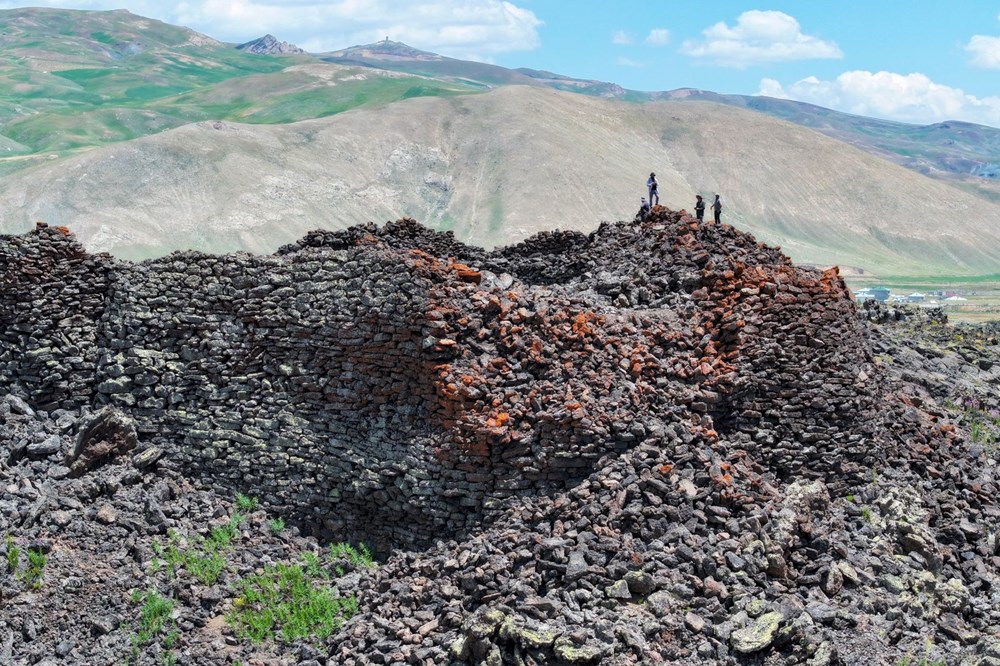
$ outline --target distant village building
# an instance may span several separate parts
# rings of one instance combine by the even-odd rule
[[[871,292],[875,300],[882,302],[887,302],[891,294],[891,290],[886,287],[876,287],[871,289]]]
[[[963,301],[966,301],[967,299],[963,297],[957,295],[953,295],[948,297],[943,300],[951,302]]]
[[[855,292],[855,298],[856,302],[861,303],[870,300],[874,299],[874,295],[872,293],[870,289],[865,288]]]
[[[926,299],[926,295],[922,293],[913,293],[906,297],[906,301],[913,303],[918,303],[922,302]]]

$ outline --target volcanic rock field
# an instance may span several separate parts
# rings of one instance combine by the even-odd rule
[[[299,664],[307,666],[346,664],[755,664],[1000,664],[1000,525],[996,446],[1000,421],[1000,327],[956,328],[931,313],[872,306],[859,311],[837,270],[805,270],[746,233],[658,207],[646,220],[603,224],[591,234],[554,231],[487,252],[407,220],[311,234],[269,256],[183,252],[136,264],[85,251],[68,229],[42,225],[22,236],[0,236],[0,540],[0,664]],[[286,616],[264,637],[245,624],[270,613],[247,584],[293,563],[341,606],[326,628],[292,636]]]

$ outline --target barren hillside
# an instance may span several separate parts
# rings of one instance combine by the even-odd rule
[[[449,99],[423,98],[279,127],[212,122],[200,123],[19,172],[0,182],[1,231],[24,231],[37,220],[70,226],[90,249],[134,258],[162,255],[176,249],[271,251],[314,228],[339,228],[411,214],[439,229],[451,229],[463,240],[488,245],[515,242],[543,229],[567,228],[632,217],[649,171],[657,171],[664,205],[692,208],[695,192],[723,194],[725,220],[782,246],[798,262],[861,267],[871,272],[909,275],[995,273],[1000,265],[1000,207],[952,186],[917,174],[804,128],[749,111],[711,103],[668,101],[642,105],[602,100],[538,88],[508,87],[487,94]],[[570,204],[577,213],[570,219],[562,212]]]

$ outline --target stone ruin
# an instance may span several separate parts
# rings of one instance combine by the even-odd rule
[[[391,554],[362,595],[363,613],[331,642],[329,663],[754,663],[765,654],[818,666],[869,653],[878,636],[900,640],[914,630],[887,602],[880,575],[903,580],[895,594],[916,594],[917,570],[953,587],[958,601],[929,600],[924,625],[963,647],[996,619],[988,609],[996,576],[996,482],[968,457],[953,429],[900,397],[874,357],[868,333],[838,272],[798,269],[780,252],[727,225],[697,224],[691,217],[659,208],[643,222],[603,224],[594,233],[546,232],[513,246],[485,252],[408,220],[312,234],[270,256],[177,253],[136,264],[86,252],[66,230],[42,226],[24,236],[0,237],[0,388],[51,414],[114,407],[135,420],[139,452],[157,450],[158,465],[225,492],[247,492],[319,536],[366,541]],[[885,558],[861,551],[854,495],[882,506]],[[919,485],[957,500],[920,510]],[[940,536],[947,522],[963,520],[976,528]],[[887,471],[893,488],[880,490],[872,470]],[[976,652],[988,664],[992,643],[982,640]]]

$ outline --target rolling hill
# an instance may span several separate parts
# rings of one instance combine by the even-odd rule
[[[98,146],[135,139],[194,122],[217,119],[261,123],[278,123],[326,116],[361,106],[382,104],[412,96],[451,95],[483,89],[479,84],[463,84],[384,70],[325,63],[311,56],[295,55],[269,56],[243,51],[188,29],[137,16],[126,11],[78,11],[34,8],[0,11],[0,43],[4,53],[0,67],[0,175]]]
[[[956,122],[923,128],[842,114],[801,103],[688,90],[641,94],[609,84],[530,69],[515,70],[443,57],[389,41],[323,54],[257,55],[182,28],[122,12],[21,9],[0,12],[0,82],[6,84],[0,97],[0,231],[22,231],[39,219],[71,226],[91,248],[140,259],[183,248],[269,252],[315,227],[333,228],[408,215],[482,245],[504,244],[552,227],[590,229],[600,220],[632,217],[648,171],[658,171],[667,206],[692,207],[694,193],[723,193],[726,219],[782,246],[799,262],[843,265],[884,275],[979,275],[1000,273],[1000,188],[992,177],[1000,130]]]
[[[626,218],[634,214],[649,170],[657,171],[666,206],[691,208],[695,193],[723,193],[726,220],[781,246],[800,262],[843,265],[899,275],[954,275],[992,273],[1000,263],[1000,208],[947,184],[935,181],[799,126],[746,110],[708,102],[666,101],[640,105],[593,98],[536,87],[509,86],[484,94],[450,98],[420,98],[288,125],[251,125],[220,122],[198,123],[134,141],[106,147],[10,175],[0,183],[4,231],[22,231],[38,219],[72,227],[89,247],[137,259],[191,246],[213,251],[246,249],[266,253],[316,227],[341,228],[360,222],[410,216],[485,246],[513,242],[546,228],[592,229],[598,221]]]

